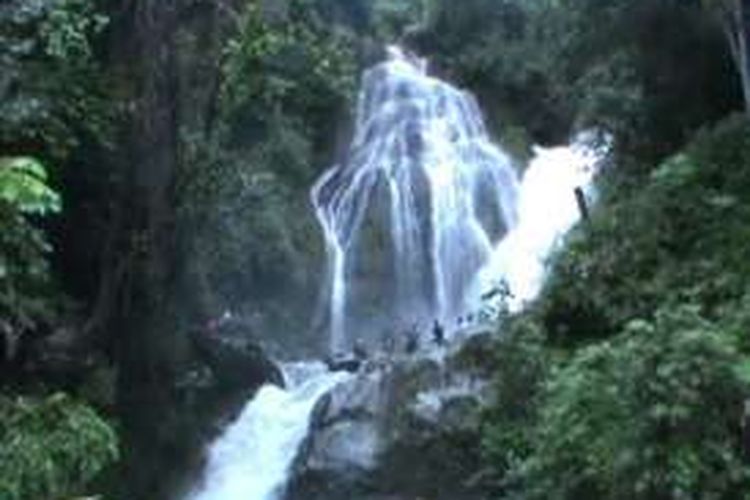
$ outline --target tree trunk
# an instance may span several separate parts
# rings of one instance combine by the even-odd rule
[[[575,187],[574,192],[579,212],[581,219],[586,222],[589,221],[590,216],[589,212],[588,205],[584,191],[581,187]]]
[[[179,246],[184,232],[177,220],[177,183],[185,171],[181,131],[209,131],[220,74],[219,62],[226,37],[232,30],[235,11],[245,0],[213,0],[207,3],[190,0],[111,0],[111,24],[110,73],[121,88],[115,89],[131,114],[123,122],[111,166],[123,175],[117,216],[113,218],[99,298],[87,330],[100,331],[111,339],[118,368],[117,403],[122,422],[124,498],[159,500],[170,498],[199,454],[201,444],[190,426],[196,418],[183,409],[178,381],[190,364],[191,351],[186,327],[196,316],[194,304],[200,281],[190,271]]]
[[[737,63],[741,77],[741,80],[746,113],[750,114],[750,0],[738,0],[737,10],[738,46]]]
[[[174,341],[175,329],[165,320],[170,277],[173,271],[170,247],[173,239],[171,193],[177,167],[177,130],[176,102],[177,97],[174,49],[179,0],[131,0],[117,22],[122,32],[116,35],[115,60],[128,68],[132,80],[131,115],[119,154],[128,160],[125,197],[122,201],[126,218],[122,229],[126,234],[129,256],[124,300],[116,314],[116,353],[119,377],[117,390],[119,411],[123,421],[124,471],[127,493],[131,498],[163,498],[168,477],[158,478],[163,465],[170,452],[169,412],[174,384],[167,346]]]
[[[746,113],[750,114],[750,0],[724,0],[719,5],[719,10],[730,47],[741,81]]]

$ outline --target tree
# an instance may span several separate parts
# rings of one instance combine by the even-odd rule
[[[615,153],[636,156],[644,167],[656,163],[684,144],[698,127],[715,122],[742,104],[742,98],[732,58],[719,22],[707,16],[700,2],[677,0],[495,0],[471,0],[456,7],[455,2],[438,0],[423,34],[415,40],[419,50],[428,54],[442,73],[477,95],[494,133],[505,142],[520,129],[535,143],[552,144],[566,141],[574,128],[595,128],[613,135]]]

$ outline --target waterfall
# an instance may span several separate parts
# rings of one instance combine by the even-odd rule
[[[328,263],[327,304],[333,351],[351,347],[351,324],[361,332],[383,327],[383,322],[448,321],[476,307],[484,291],[500,280],[508,282],[515,310],[537,295],[544,277],[544,260],[568,229],[579,219],[573,189],[589,186],[602,152],[590,147],[582,137],[569,147],[537,148],[520,185],[509,158],[490,140],[474,97],[428,75],[425,62],[392,47],[388,60],[365,72],[353,141],[345,161],[323,173],[310,194],[326,240]],[[307,433],[310,416],[317,400],[350,375],[330,372],[320,363],[285,364],[284,368],[288,389],[263,386],[238,418],[210,448],[204,481],[188,500],[279,500],[299,447]],[[421,394],[418,404],[433,406],[440,393]]]
[[[287,390],[271,385],[262,387],[252,401],[248,403],[240,416],[211,447],[208,456],[208,462],[203,483],[195,492],[188,496],[188,500],[277,500],[286,481],[291,466],[300,445],[307,433],[310,415],[318,399],[337,384],[346,378],[346,374],[329,372],[323,363],[298,363],[283,366],[288,386]]]
[[[204,482],[187,500],[279,500],[300,444],[306,436],[310,417],[316,402],[325,394],[351,375],[329,372],[322,363],[297,363],[282,366],[289,388],[285,390],[270,385],[261,388],[239,417],[210,448]],[[506,236],[490,249],[490,257],[477,275],[474,290],[485,290],[500,279],[506,280],[513,295],[512,308],[517,310],[536,296],[543,282],[545,259],[579,217],[573,190],[577,187],[585,188],[591,195],[591,181],[603,152],[591,147],[585,138],[579,138],[570,146],[551,148],[535,148],[535,156],[528,166],[519,190],[517,222]],[[416,403],[429,408],[437,405],[442,392],[420,393]],[[457,390],[475,390],[471,387]]]
[[[331,333],[331,347],[335,352],[350,348],[352,341],[349,325],[356,324],[359,334],[378,328],[401,328],[416,322],[425,324],[437,319],[445,324],[467,310],[467,294],[479,270],[486,265],[497,243],[516,220],[517,175],[508,156],[491,142],[475,97],[427,74],[426,62],[392,46],[388,60],[367,71],[363,77],[353,141],[344,161],[325,172],[312,189],[311,198],[325,237],[328,259],[327,307]]]

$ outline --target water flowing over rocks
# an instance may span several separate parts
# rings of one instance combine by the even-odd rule
[[[255,500],[277,500],[287,478],[289,466],[308,430],[307,421],[315,403],[324,393],[349,375],[342,372],[330,373],[323,363],[307,363],[284,364],[284,371],[289,383],[286,390],[271,383],[260,388],[255,398],[247,403],[240,415],[208,450],[206,473],[202,482],[186,497],[191,500],[225,500],[245,498]]]
[[[184,450],[181,460],[187,461],[188,475],[192,476],[205,466],[206,458],[203,453],[208,444],[222,434],[238,416],[247,402],[255,398],[260,388],[265,386],[284,387],[286,380],[280,367],[270,359],[248,325],[241,320],[225,318],[197,328],[190,334],[196,359],[193,365],[180,374],[174,392],[184,413],[170,425],[172,432],[183,437],[181,445]]]

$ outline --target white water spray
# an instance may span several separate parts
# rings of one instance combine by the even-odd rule
[[[478,272],[489,259],[496,244],[515,221],[517,178],[508,156],[491,142],[474,96],[427,75],[425,62],[392,46],[387,61],[366,72],[359,101],[354,139],[345,161],[324,173],[312,190],[311,197],[324,232],[328,256],[329,277],[328,290],[332,349],[337,352],[349,348],[353,340],[347,336],[347,322],[356,323],[359,332],[366,331],[374,316],[380,315],[402,323],[449,321],[467,310],[467,293]]]
[[[480,288],[485,292],[501,280],[505,281],[511,293],[510,310],[517,311],[537,296],[542,287],[546,273],[546,262],[549,256],[561,243],[564,235],[581,219],[574,192],[579,187],[589,196],[593,195],[592,182],[598,165],[606,152],[606,144],[595,148],[591,134],[583,133],[571,145],[551,148],[534,147],[534,156],[527,169],[521,183],[518,210],[518,223],[496,247],[488,264],[479,275]]]
[[[330,373],[322,363],[302,363],[283,367],[289,387],[286,391],[270,384],[261,388],[253,400],[249,402],[240,416],[210,448],[204,482],[196,492],[188,496],[188,500],[278,500],[299,447],[307,433],[309,418],[315,404],[320,397],[349,375],[342,373]]]

